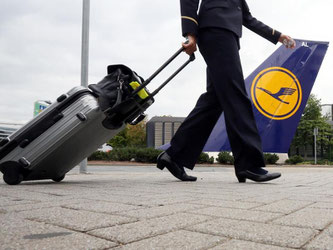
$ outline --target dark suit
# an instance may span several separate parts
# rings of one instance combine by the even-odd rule
[[[199,14],[197,14],[199,0],[180,0],[182,21],[182,30],[184,36],[189,33],[197,35],[199,29],[210,27],[221,28],[229,30],[235,33],[238,37],[242,37],[242,25],[272,42],[276,44],[281,34],[281,33],[273,29],[259,21],[251,15],[249,8],[245,0],[203,0],[200,7]]]
[[[180,0],[181,5],[182,27],[183,35],[191,34],[196,35],[200,51],[207,65],[207,92],[201,95],[195,107],[179,128],[171,141],[171,146],[167,151],[173,160],[186,167],[192,169],[221,113],[224,112],[227,131],[233,154],[235,158],[235,172],[265,166],[260,137],[258,133],[252,109],[251,102],[247,95],[239,55],[239,39],[242,34],[242,25],[243,25],[272,42],[277,43],[281,33],[271,28],[254,18],[251,14],[245,0],[202,0],[199,12],[197,15],[199,0]]]

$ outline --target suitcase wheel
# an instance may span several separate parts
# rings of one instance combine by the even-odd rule
[[[2,168],[4,182],[8,184],[9,185],[16,185],[22,182],[24,178],[22,173],[21,172],[21,165],[15,162],[7,162]]]
[[[20,173],[16,174],[10,173],[5,173],[3,176],[3,180],[9,185],[15,185],[20,184],[23,180],[23,175]]]
[[[59,177],[52,178],[53,181],[57,182],[61,182],[65,177],[65,175],[63,175]]]

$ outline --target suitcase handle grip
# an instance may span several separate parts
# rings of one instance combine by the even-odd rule
[[[164,87],[180,72],[191,62],[195,60],[195,54],[193,53],[185,63],[180,67],[164,82],[152,93],[150,94],[148,98],[151,99]]]
[[[184,51],[184,48],[182,47],[172,56],[154,73],[137,88],[131,95],[133,97],[141,90],[144,88],[162,71],[176,58]],[[163,83],[152,93],[146,98],[147,100],[151,99],[168,83],[180,72],[191,62],[195,60],[195,54],[193,53],[185,63],[180,67]]]

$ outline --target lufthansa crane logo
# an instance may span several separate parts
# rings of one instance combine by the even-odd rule
[[[257,75],[253,81],[251,89],[251,94],[253,102],[256,108],[265,116],[269,118],[277,120],[281,120],[289,118],[295,114],[299,108],[302,100],[302,91],[301,86],[298,80],[294,74],[288,70],[284,68],[278,67],[272,67],[266,69],[262,71]]]

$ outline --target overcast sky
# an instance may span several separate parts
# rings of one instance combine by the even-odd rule
[[[32,118],[34,100],[54,100],[59,96],[80,83],[82,0],[0,0],[0,122],[25,122]],[[180,47],[182,39],[181,34],[179,0],[91,0],[89,83],[96,83],[105,76],[107,65],[123,63],[127,65],[146,78]],[[274,28],[295,38],[333,42],[332,22],[333,0],[247,0],[253,16]],[[188,67],[164,89],[160,93],[154,104],[147,112],[150,118],[156,115],[186,116],[191,110],[200,94],[205,91],[205,65],[201,56],[197,52],[197,60]],[[241,41],[241,56],[245,77],[249,74],[278,47],[244,28],[243,37]],[[312,92],[325,103],[333,103],[332,79],[330,72],[333,68],[333,50],[329,48]],[[152,91],[174,68],[188,58],[184,54],[172,67],[148,88]]]

